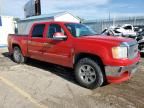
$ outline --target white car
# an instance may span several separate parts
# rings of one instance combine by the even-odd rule
[[[115,30],[121,33],[122,33],[123,36],[136,36],[138,34],[134,31],[134,27],[133,26],[129,24],[125,24],[125,25],[118,27],[115,28]]]
[[[108,28],[110,29],[104,29],[101,34],[103,35],[114,36],[122,36],[122,33],[112,28]]]

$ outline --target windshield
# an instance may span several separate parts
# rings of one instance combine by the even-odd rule
[[[67,28],[71,33],[74,37],[88,36],[96,35],[96,32],[95,32],[91,29],[85,25],[81,24],[72,23],[68,23],[66,24],[65,24]]]

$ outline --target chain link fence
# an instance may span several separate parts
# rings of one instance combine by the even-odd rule
[[[101,33],[105,28],[109,28],[111,26],[116,26],[126,24],[132,24],[134,26],[139,26],[144,27],[144,16],[141,16],[137,17],[133,17],[119,18],[108,19],[98,20],[90,20],[84,21],[84,25],[85,23],[88,27],[89,26],[94,29],[97,33]]]

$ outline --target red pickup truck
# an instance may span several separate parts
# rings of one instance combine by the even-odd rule
[[[110,83],[119,83],[128,80],[137,69],[139,63],[140,57],[138,50],[138,45],[136,41],[132,39],[120,38],[110,37],[97,35],[95,32],[88,27],[82,24],[77,23],[65,22],[57,22],[54,21],[50,22],[46,22],[34,23],[31,28],[29,35],[22,35],[10,34],[8,37],[8,46],[9,52],[13,57],[14,61],[18,63],[24,63],[26,60],[26,58],[31,58],[51,63],[56,64],[74,69],[76,79],[81,86],[92,89],[100,86],[106,81]]]

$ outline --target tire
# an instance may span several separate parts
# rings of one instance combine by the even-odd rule
[[[82,86],[89,89],[94,89],[101,86],[103,84],[104,80],[103,74],[101,69],[97,62],[89,58],[83,58],[79,60],[75,67],[75,76],[78,83]]]
[[[15,48],[14,46],[13,53],[13,60],[17,63],[21,64],[26,62],[26,57],[24,57],[22,53],[20,48],[16,46]]]

